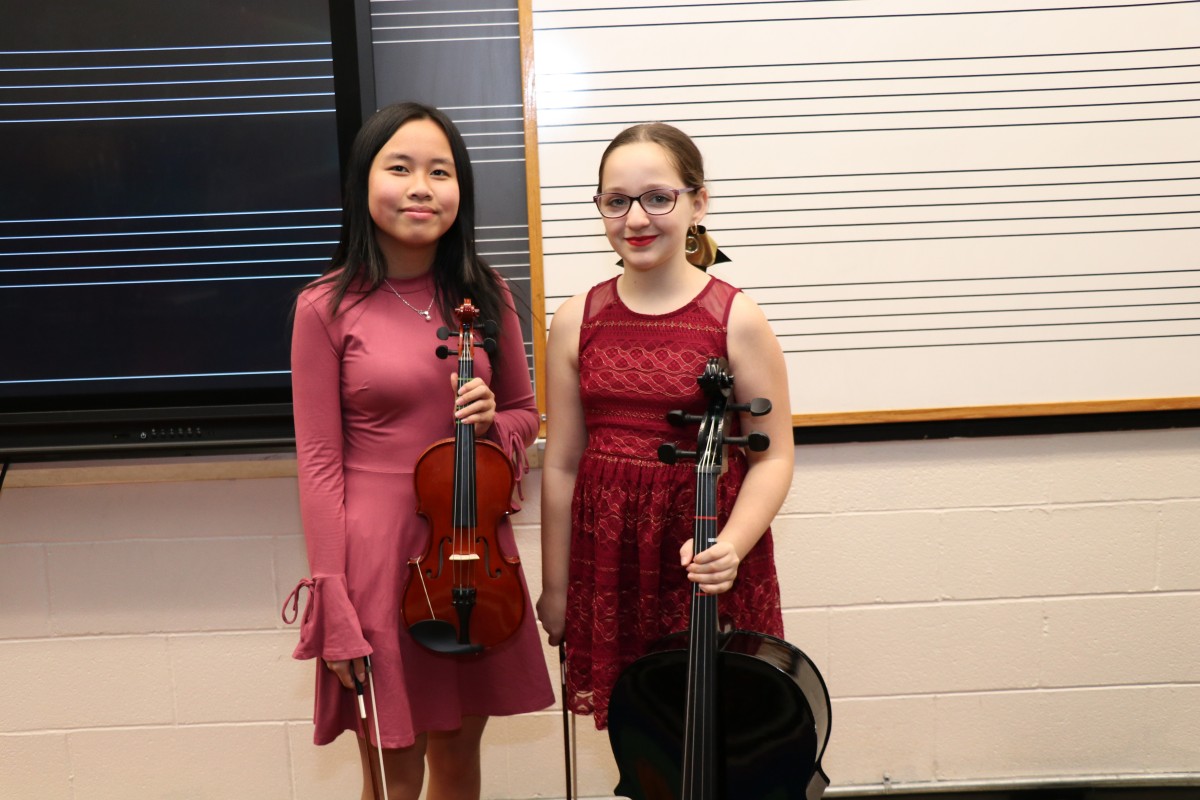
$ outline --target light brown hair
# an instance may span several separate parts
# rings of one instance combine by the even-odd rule
[[[704,175],[703,158],[699,150],[690,137],[678,128],[662,122],[651,122],[633,126],[622,131],[612,140],[603,153],[599,168],[597,192],[601,192],[604,167],[610,154],[621,146],[638,142],[649,142],[657,144],[665,150],[670,160],[687,188],[704,188]]]

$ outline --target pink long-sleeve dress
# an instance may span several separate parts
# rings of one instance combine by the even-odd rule
[[[384,748],[408,747],[421,732],[457,729],[464,715],[511,715],[550,706],[553,696],[524,576],[520,579],[527,609],[517,634],[478,656],[439,655],[421,648],[409,635],[401,614],[401,601],[410,572],[409,559],[426,552],[429,524],[416,511],[413,471],[416,460],[431,443],[454,435],[452,374],[456,372],[454,360],[437,359],[439,315],[434,305],[431,323],[415,311],[428,308],[434,295],[431,275],[392,280],[365,296],[348,291],[338,315],[330,313],[328,284],[305,289],[297,300],[292,347],[293,392],[301,511],[312,579],[300,582],[310,590],[295,658],[317,658],[314,720],[316,744],[329,743],[344,730],[358,730],[356,699],[321,662],[371,655],[379,719],[379,737]],[[523,472],[525,447],[535,439],[538,421],[518,319],[509,307],[500,321],[498,371],[480,347],[476,352],[473,371],[496,393],[497,413],[486,438],[499,444]],[[505,554],[518,553],[510,523],[504,520],[497,534]],[[295,614],[300,585],[290,600]]]

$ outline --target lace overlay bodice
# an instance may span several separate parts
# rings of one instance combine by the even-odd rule
[[[697,425],[677,429],[665,420],[674,408],[701,415],[707,403],[697,381],[709,358],[727,356],[726,328],[737,289],[715,278],[684,307],[660,316],[634,313],[619,300],[615,278],[589,291],[580,331],[579,354],[580,392],[588,438],[575,485],[566,632],[568,655],[568,703],[575,712],[594,714],[598,728],[606,725],[609,694],[620,671],[662,636],[687,628],[692,587],[679,563],[679,547],[692,537],[695,490],[694,464],[686,460],[669,466],[658,461],[657,448],[665,441],[677,442],[683,450],[695,450]],[[739,567],[739,578],[719,602],[721,618],[734,627],[782,636],[782,619],[769,530]],[[730,447],[718,491],[719,527],[727,519],[748,468],[743,451]],[[738,431],[735,417],[731,435]]]

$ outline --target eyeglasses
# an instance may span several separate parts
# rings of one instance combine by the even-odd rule
[[[620,218],[626,216],[632,207],[633,201],[637,201],[645,213],[651,215],[664,215],[670,213],[675,207],[680,194],[696,191],[694,187],[680,189],[666,188],[652,189],[636,197],[618,193],[602,193],[594,195],[593,200],[602,216],[606,218]]]

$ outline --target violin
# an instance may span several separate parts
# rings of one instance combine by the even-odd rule
[[[433,652],[462,655],[476,653],[505,641],[520,627],[526,605],[519,575],[520,559],[503,553],[497,538],[498,525],[511,510],[510,502],[515,482],[512,464],[499,446],[489,441],[476,441],[474,426],[455,420],[455,437],[431,444],[416,461],[414,476],[418,512],[428,520],[432,532],[425,553],[409,560],[410,574],[402,604],[403,619],[414,641]],[[435,352],[439,358],[458,355],[458,386],[473,379],[473,349],[481,347],[490,354],[495,351],[495,322],[477,323],[478,311],[467,298],[455,311],[458,331],[439,328],[438,337],[443,340],[457,335],[460,344],[456,352],[441,344]],[[484,330],[485,340],[476,343],[475,330]]]
[[[636,800],[740,800],[745,797],[778,800],[819,800],[830,782],[820,764],[830,734],[831,706],[824,680],[810,658],[788,642],[769,635],[740,630],[718,631],[717,596],[704,593],[697,584],[693,591],[689,629],[664,638],[622,672],[614,686],[609,705],[609,740],[621,774],[614,794]],[[680,451],[675,443],[663,443],[657,454],[667,464],[688,456],[696,459],[696,498],[693,551],[698,554],[717,541],[717,480],[723,469],[723,445],[738,444],[759,452],[770,446],[767,435],[755,432],[741,437],[725,436],[726,416],[733,411],[746,411],[756,417],[770,412],[770,402],[760,397],[747,404],[729,403],[734,380],[724,359],[710,358],[699,381],[709,403],[703,417],[672,410],[667,419],[676,426],[700,422],[696,452]]]

